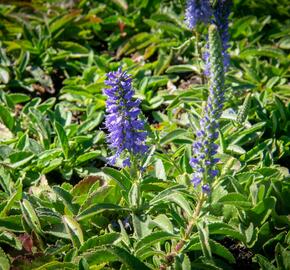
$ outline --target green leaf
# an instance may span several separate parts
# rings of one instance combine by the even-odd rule
[[[22,152],[17,152],[12,154],[9,156],[10,162],[10,167],[15,168],[21,167],[22,166],[27,163],[33,159],[35,155],[33,153],[24,151],[20,151]]]
[[[18,237],[13,233],[5,231],[1,233],[0,234],[0,243],[4,243],[12,247],[17,250],[22,250],[22,244]]]
[[[30,100],[30,97],[28,95],[19,93],[13,93],[8,95],[11,100],[15,105],[17,104],[26,102]]]
[[[156,178],[160,179],[165,180],[167,179],[166,174],[166,173],[163,163],[161,159],[157,159],[154,165],[155,169],[154,167],[154,170]]]
[[[78,269],[77,265],[73,264],[74,263],[64,262],[53,261],[48,263],[47,263],[37,268],[34,268],[34,270],[62,270],[66,269],[67,270],[71,269],[76,270]]]
[[[166,73],[181,73],[194,72],[198,74],[200,73],[200,69],[197,66],[188,64],[185,64],[181,65],[173,65],[169,67],[166,71]]]
[[[238,207],[236,208],[248,209],[252,207],[252,204],[248,201],[246,197],[239,193],[230,193],[226,195],[219,199],[219,203],[232,205]]]
[[[176,193],[169,196],[167,197],[163,200],[167,200],[175,203],[183,209],[188,217],[191,217],[193,213],[193,212],[188,202],[181,193]]]
[[[63,218],[62,219],[65,226],[67,232],[70,236],[72,242],[74,246],[75,247],[79,248],[84,242],[83,234],[82,230],[80,226],[75,219],[69,216],[63,216]]]
[[[7,84],[9,81],[10,80],[9,71],[8,69],[0,66],[0,83],[2,83]]]
[[[133,183],[131,188],[128,194],[129,201],[130,205],[130,207],[135,208],[137,208],[140,203],[140,188],[138,183]]]
[[[135,269],[142,270],[150,270],[150,268],[148,267],[136,257],[132,255],[124,249],[121,248],[117,246],[113,246],[111,247],[107,247],[106,250],[117,257],[120,262],[121,262],[129,268],[127,269],[137,270]]]
[[[107,210],[110,211],[128,211],[130,210],[114,204],[110,204],[102,203],[104,204],[93,205],[90,207],[89,207],[83,211],[77,216],[77,220],[79,221],[87,219],[97,214]]]
[[[276,246],[275,251],[275,255],[277,263],[278,269],[281,270],[288,270],[290,266],[290,255],[289,246],[288,249],[283,248],[283,247],[279,242]]]
[[[10,196],[5,206],[0,212],[0,217],[2,217],[6,216],[8,212],[13,206],[15,202],[20,200],[22,196],[22,183],[18,184],[17,190],[12,194]]]
[[[254,260],[258,263],[261,268],[261,270],[278,270],[272,263],[267,260],[269,259],[267,259],[263,256],[259,254],[256,254],[254,258]]]
[[[10,263],[8,258],[5,253],[0,246],[0,270],[9,270],[10,268]]]
[[[89,264],[87,262],[85,258],[81,258],[81,260],[79,262],[78,270],[90,270]]]
[[[79,252],[85,252],[89,250],[99,246],[113,244],[118,240],[119,240],[121,236],[120,233],[119,233],[111,232],[113,233],[109,233],[99,236],[95,236],[90,238],[85,242],[83,244],[79,249]]]
[[[269,47],[263,47],[259,48],[248,48],[241,52],[240,55],[241,57],[256,56],[263,56],[281,59],[282,61],[285,57],[285,53],[281,50],[277,48]]]
[[[150,205],[153,205],[159,203],[160,201],[162,202],[165,198],[170,196],[174,193],[179,190],[181,190],[185,189],[185,186],[181,185],[177,185],[170,187],[164,190],[158,194],[150,201]]]
[[[281,39],[278,44],[279,48],[284,49],[285,49],[289,50],[290,48],[290,36],[286,36],[282,38]]]
[[[69,144],[67,136],[65,131],[61,124],[57,122],[55,122],[55,128],[57,135],[59,141],[61,145],[65,158],[68,159],[69,153]]]
[[[212,258],[212,254],[211,247],[209,243],[209,233],[207,225],[204,223],[197,223],[197,226],[199,235],[200,243],[202,248],[203,254],[208,260],[211,260]]]
[[[141,49],[148,46],[153,43],[153,42],[158,40],[158,38],[156,35],[145,32],[143,33],[139,33],[132,37],[128,39],[124,45],[120,46],[117,52],[117,58],[118,58],[124,54],[126,54],[126,55],[135,51],[139,49]]]
[[[210,250],[212,253],[217,255],[225,259],[230,263],[233,264],[236,262],[235,258],[231,252],[229,250],[219,243],[211,239],[209,239]],[[193,244],[189,248],[189,250],[202,250],[202,247],[201,242]]]
[[[148,248],[157,243],[162,243],[165,241],[169,240],[178,239],[178,236],[164,231],[156,231],[158,232],[154,232],[142,238],[136,243],[135,250],[136,250],[136,254],[138,257],[142,255],[142,250],[144,250],[147,248]]]
[[[12,131],[14,126],[14,122],[15,122],[14,118],[11,114],[9,110],[2,105],[0,103],[0,119],[7,128]]]
[[[119,5],[119,6],[125,10],[129,9],[128,8],[128,5],[126,1],[127,0],[113,0],[113,2],[114,2]]]
[[[149,227],[149,225],[151,221],[151,217],[148,215],[138,215],[133,213],[132,216],[132,221],[134,230],[134,234],[137,239],[144,237],[150,234],[152,230]]]
[[[88,253],[83,253],[82,257],[86,258],[87,262],[92,266],[97,264],[113,262],[114,261],[118,261],[122,263],[126,268],[126,269],[137,270],[135,269],[142,270],[151,270],[147,266],[136,257],[130,254],[129,252],[122,248],[117,246],[103,246],[97,248],[93,251]]]
[[[209,239],[209,241],[212,253],[216,254],[225,259],[230,263],[233,264],[236,262],[235,258],[229,250],[219,243],[211,239]]]
[[[20,205],[21,205],[22,214],[23,214],[25,220],[31,229],[41,235],[43,234],[42,231],[40,222],[33,207],[29,201],[25,199],[24,199]]]
[[[11,215],[7,217],[0,217],[0,228],[3,228],[9,231],[16,232],[24,232],[21,221],[22,215]]]
[[[177,129],[175,130],[170,132],[166,135],[160,139],[160,144],[163,145],[172,141],[177,138],[181,137],[181,135],[183,135],[187,133],[188,132],[184,129]]]
[[[120,187],[128,192],[130,188],[131,184],[121,172],[115,169],[109,167],[105,167],[104,169],[103,167],[103,171],[106,175],[110,176],[113,180],[115,180]]]
[[[269,198],[265,198],[261,201],[253,208],[250,210],[249,214],[249,218],[257,223],[258,223],[261,225],[268,219],[274,209],[275,209],[276,199],[275,197],[267,197]]]
[[[241,147],[237,145],[229,145],[226,149],[226,151],[232,154],[242,155],[246,153],[246,151]]]
[[[86,54],[90,53],[89,52],[89,50],[85,47],[79,44],[79,43],[68,41],[62,41],[58,42],[59,47],[65,50],[67,50],[73,53]]]
[[[173,225],[168,217],[164,214],[159,214],[154,220],[150,222],[150,226],[156,226],[160,228],[161,230],[166,231],[169,233],[173,233],[174,229],[173,230]]]
[[[56,35],[58,31],[60,31],[62,32],[65,28],[71,21],[75,20],[76,16],[79,13],[76,11],[74,12],[69,13],[71,14],[61,15],[58,17],[54,17],[52,22],[49,25],[49,29],[52,36]]]
[[[58,186],[53,186],[52,188],[53,190],[57,195],[63,202],[70,212],[74,215],[76,215],[77,214],[79,210],[79,206],[75,204],[72,203],[73,197],[69,192],[62,188]]]
[[[245,241],[245,236],[238,231],[239,230],[235,228],[228,224],[221,222],[216,222],[208,224],[209,233],[215,235],[220,235],[229,236],[235,239],[237,239],[241,241]]]

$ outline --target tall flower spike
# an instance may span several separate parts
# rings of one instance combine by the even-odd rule
[[[200,122],[200,130],[197,131],[196,136],[196,140],[193,145],[193,151],[194,157],[189,161],[194,170],[192,182],[196,188],[202,183],[202,191],[205,193],[210,193],[210,185],[215,176],[217,176],[218,172],[215,168],[215,164],[220,160],[214,157],[217,153],[218,145],[214,143],[218,136],[218,121],[221,115],[224,101],[224,71],[222,51],[222,46],[217,27],[214,25],[209,26],[209,44],[210,76],[209,94],[203,116]]]
[[[107,97],[106,108],[107,115],[105,121],[106,128],[108,129],[109,135],[107,136],[107,140],[112,150],[116,153],[108,159],[108,163],[112,165],[116,164],[116,159],[122,155],[126,159],[123,163],[124,166],[130,166],[130,156],[132,155],[136,156],[144,154],[147,150],[147,146],[145,144],[147,134],[144,129],[144,122],[139,118],[141,111],[139,107],[140,103],[140,100],[133,100],[134,91],[131,84],[132,80],[130,75],[122,71],[121,66],[117,71],[108,73],[105,84],[110,87],[102,90]]]
[[[186,10],[185,19],[187,25],[191,30],[195,27],[197,23],[202,22],[206,23],[210,22],[210,19],[212,15],[212,11],[209,0],[187,0],[187,6]]]
[[[213,9],[213,17],[212,23],[216,25],[218,29],[222,44],[222,50],[223,60],[225,72],[228,70],[230,62],[230,57],[228,53],[229,43],[229,22],[228,17],[229,19],[230,9],[232,4],[232,0],[217,0],[217,1]],[[205,75],[208,76],[210,75],[210,71],[209,50],[209,46],[207,43],[206,48],[206,49],[203,55],[203,56],[205,63]]]

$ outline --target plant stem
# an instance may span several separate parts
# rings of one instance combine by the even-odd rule
[[[174,259],[181,251],[186,243],[189,239],[197,219],[199,216],[204,202],[206,197],[205,196],[202,192],[198,201],[194,212],[192,217],[189,222],[183,238],[178,242],[172,252],[166,256],[166,262],[160,266],[160,270],[166,270],[167,268],[167,266],[169,266],[173,263]]]

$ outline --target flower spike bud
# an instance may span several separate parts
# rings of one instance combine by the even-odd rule
[[[229,20],[228,20],[230,13],[230,9],[232,4],[232,0],[217,0],[217,2],[213,12],[215,20],[215,25],[216,23],[219,32],[222,44],[222,52],[224,64],[225,71],[227,71],[229,66],[230,59],[229,55],[227,51],[229,47]]]

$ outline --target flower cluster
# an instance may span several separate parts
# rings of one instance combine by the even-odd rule
[[[210,85],[209,94],[203,117],[200,121],[200,130],[197,131],[196,136],[197,138],[193,145],[193,151],[194,157],[189,161],[194,170],[193,178],[192,181],[195,187],[198,187],[201,183],[203,192],[208,193],[210,192],[210,184],[215,176],[217,176],[218,172],[215,168],[216,163],[220,160],[214,157],[217,153],[218,145],[214,143],[218,136],[218,120],[220,117],[222,111],[224,100],[224,71],[222,51],[222,45],[220,39],[218,29],[214,24],[209,27],[209,37],[210,81]]]
[[[122,155],[123,153],[126,158],[123,163],[124,166],[129,166],[131,161],[130,158],[131,155],[135,156],[138,155],[143,154],[148,150],[145,142],[147,134],[144,128],[144,122],[139,117],[141,111],[139,107],[140,103],[140,100],[133,100],[134,91],[131,84],[132,80],[130,76],[125,72],[123,72],[121,66],[117,71],[108,73],[105,83],[110,88],[105,88],[103,91],[107,97],[106,108],[107,113],[105,123],[107,129],[109,133],[107,139],[111,149],[115,151],[115,154],[108,159],[108,163],[112,165],[116,164],[116,159]]]
[[[210,19],[212,15],[212,11],[209,0],[188,0],[187,2],[186,15],[185,13],[186,22],[189,28],[192,29],[196,26],[197,23],[202,22],[206,23],[210,22]]]

